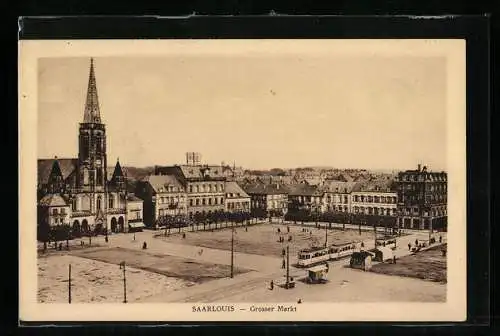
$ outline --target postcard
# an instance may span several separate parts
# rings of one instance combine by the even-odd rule
[[[20,226],[20,320],[28,321],[463,321],[466,317],[466,165],[465,40],[303,40],[25,40],[19,42]]]

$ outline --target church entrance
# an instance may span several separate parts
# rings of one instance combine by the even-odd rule
[[[117,229],[117,221],[115,217],[114,216],[111,220],[111,231],[114,233],[118,232]]]
[[[88,221],[85,219],[82,221],[81,230],[84,233],[88,233],[90,230],[88,225]]]
[[[97,223],[95,226],[95,234],[98,235],[104,233],[103,226],[103,224],[101,223]]]
[[[76,220],[73,222],[72,229],[72,235],[75,237],[81,237],[81,229],[80,224],[78,220]]]
[[[124,218],[121,216],[120,216],[118,221],[119,231],[120,232],[124,232]]]

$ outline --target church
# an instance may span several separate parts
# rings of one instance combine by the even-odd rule
[[[142,201],[127,191],[127,183],[126,172],[117,160],[112,176],[108,175],[107,160],[106,128],[101,118],[93,59],[91,59],[87,95],[85,105],[83,120],[79,125],[78,142],[78,158],[68,158],[38,159],[38,183],[37,187],[38,207],[38,229],[45,229],[60,225],[68,225],[71,229],[72,235],[77,236],[90,233],[101,234],[111,232],[128,232],[129,227],[140,227],[142,223]],[[136,211],[140,202],[140,214],[134,214],[129,224],[129,204]]]

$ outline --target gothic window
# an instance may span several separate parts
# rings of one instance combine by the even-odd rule
[[[101,197],[98,197],[97,200],[97,208],[98,210],[101,209]]]
[[[196,193],[199,193],[200,191],[199,187],[200,186],[196,185]]]
[[[75,211],[77,210],[77,199],[75,198],[73,199],[72,200],[72,210]]]
[[[86,169],[84,169],[83,174],[83,183],[84,185],[88,185],[89,183],[89,171]]]
[[[108,206],[110,209],[114,208],[114,199],[113,195],[110,195],[109,198],[108,202]]]

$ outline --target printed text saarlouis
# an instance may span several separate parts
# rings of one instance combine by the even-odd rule
[[[192,312],[233,312],[234,310],[234,306],[230,305],[203,305],[201,306],[192,306]]]

